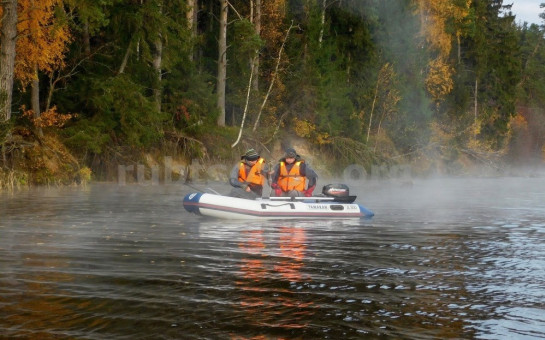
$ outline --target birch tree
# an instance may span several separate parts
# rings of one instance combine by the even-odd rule
[[[158,31],[153,43],[152,63],[156,78],[156,83],[153,90],[154,94],[154,98],[157,112],[161,112],[161,85],[162,77],[161,70],[162,64],[163,46],[162,35],[160,31]],[[162,1],[159,4],[159,13],[162,13]]]

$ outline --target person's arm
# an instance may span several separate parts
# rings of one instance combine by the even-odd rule
[[[229,182],[233,187],[242,188],[244,187],[244,183],[243,183],[238,180],[239,168],[239,163],[237,163],[232,169],[230,175]]]
[[[313,196],[312,195],[312,194],[316,186],[317,180],[317,175],[315,171],[306,163],[303,163],[300,170],[301,171],[301,175],[305,176],[308,179],[308,183],[307,188],[304,193],[307,197]]]

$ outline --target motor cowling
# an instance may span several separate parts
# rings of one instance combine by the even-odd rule
[[[323,187],[322,192],[325,196],[332,197],[344,197],[349,196],[349,189],[347,185],[343,184],[328,184]]]

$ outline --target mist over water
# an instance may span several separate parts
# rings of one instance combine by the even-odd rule
[[[83,188],[39,188],[0,196],[0,338],[43,339],[255,339],[349,339],[370,338],[415,339],[457,338],[486,339],[539,339],[545,337],[545,178],[501,178],[465,178],[401,181],[355,181],[349,185],[359,202],[375,212],[373,220],[225,221],[204,219],[187,213],[182,206],[182,197],[195,189],[179,184],[157,186],[98,184]],[[197,188],[229,192],[225,184],[193,184]]]

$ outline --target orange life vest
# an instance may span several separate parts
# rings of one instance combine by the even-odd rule
[[[300,175],[300,165],[303,161],[296,161],[288,174],[286,167],[285,162],[280,162],[280,168],[278,180],[278,184],[283,191],[285,192],[293,190],[301,191],[305,191],[305,177]]]
[[[258,161],[252,166],[248,174],[246,174],[246,167],[244,161],[240,162],[239,169],[238,180],[241,182],[245,182],[263,186],[265,182],[265,176],[261,172],[264,161],[264,159],[260,157]]]

